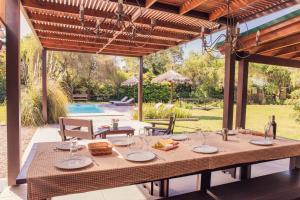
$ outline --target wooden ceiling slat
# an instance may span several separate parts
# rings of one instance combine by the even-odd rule
[[[248,4],[250,4],[258,0],[231,0],[229,4],[230,9],[230,13],[232,13],[236,12],[242,8],[244,8],[248,6]],[[223,16],[226,16],[227,14],[227,5],[224,5],[214,10],[209,16],[209,20],[213,21]]]
[[[78,14],[79,10],[79,8],[75,6],[69,6],[59,5],[51,3],[45,2],[41,2],[37,0],[22,0],[23,4],[24,7],[29,9],[32,8],[43,10],[59,11],[60,12],[65,13]],[[164,27],[172,29],[176,29],[194,32],[199,33],[201,32],[201,27],[194,26],[193,24],[188,25],[169,22],[157,20],[159,21],[156,22],[157,26]],[[115,13],[102,10],[99,13],[99,10],[85,9],[85,15],[94,17],[109,18],[115,18]],[[134,22],[142,24],[147,25],[151,24],[151,19],[149,18],[141,17]],[[129,19],[132,16],[128,16]],[[155,13],[158,14],[160,13]]]
[[[186,1],[182,4],[184,5],[181,5],[180,9],[179,14],[182,15],[196,8],[207,1],[208,0],[184,0]]]
[[[103,44],[89,44],[82,42],[74,41],[70,41],[59,39],[47,39],[41,38],[41,40],[42,44],[51,45],[58,44],[66,46],[87,47],[85,48],[97,49],[101,48],[105,45]],[[139,48],[133,47],[129,47],[123,46],[123,47],[111,45],[106,48],[107,50],[111,50],[122,51],[137,53],[149,54],[153,52],[155,52],[148,49]]]
[[[30,19],[37,23],[46,22],[51,22],[52,24],[63,25],[73,25],[79,27],[77,28],[81,28],[81,24],[78,20],[70,18],[65,18],[54,16],[50,16],[35,14],[30,14]],[[165,31],[154,30],[151,32],[150,28],[143,28],[141,29],[145,32],[142,33],[151,33],[152,36],[156,36],[160,38],[165,38],[171,40],[177,41],[180,40],[187,41],[196,36],[189,34],[183,34]],[[101,27],[101,30],[109,30],[116,29],[116,31],[120,31],[120,29],[119,28],[115,28],[113,24],[104,23]],[[86,21],[85,26],[87,28],[91,28],[91,29],[95,27],[96,23],[91,21]],[[129,33],[132,31],[128,29],[124,31]]]
[[[107,43],[107,39],[92,38],[88,38],[76,35],[66,35],[51,33],[52,34],[40,32],[42,33],[38,33],[39,38],[49,38],[65,40],[75,41],[93,44],[103,44]],[[121,46],[136,48],[141,47],[144,49],[148,49],[152,51],[157,51],[162,50],[167,48],[168,47],[157,45],[148,45],[150,44],[144,45],[136,45],[130,42],[126,41],[119,41],[117,40],[113,42],[110,45],[118,47],[116,46],[123,47]]]
[[[280,4],[276,4],[272,6],[268,7],[263,7],[259,9],[255,9],[255,12],[251,13],[252,12],[244,12],[239,16],[238,17],[239,21],[247,21],[261,17],[274,12],[290,7],[291,7],[300,3],[300,0],[285,0],[284,2],[280,1],[281,2]]]
[[[89,32],[84,31],[84,30],[68,28],[69,27],[58,27],[42,24],[37,24],[33,23],[33,25],[36,31],[54,31],[64,33],[76,34],[90,36],[95,36],[95,35]],[[155,44],[159,44],[167,46],[173,46],[179,44],[176,42],[167,40],[155,39],[150,38],[148,39],[138,37],[134,40],[138,43]],[[111,34],[106,34],[103,36],[99,38],[104,38],[108,39],[113,37],[113,35]],[[128,41],[128,38],[120,35],[117,39]]]
[[[93,54],[97,53],[97,49],[94,48],[84,47],[69,46],[57,44],[43,44],[46,49],[55,50],[65,51],[80,52],[93,53]],[[129,56],[136,57],[145,55],[146,54],[139,53],[135,53],[123,51],[108,50],[104,50],[101,54],[113,55],[122,56]]]

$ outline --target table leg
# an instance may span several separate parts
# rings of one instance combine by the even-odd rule
[[[206,192],[208,188],[209,189],[211,185],[211,172],[209,171],[206,172],[203,172],[201,175],[201,186],[200,190],[204,192]]]
[[[300,157],[291,157],[290,160],[290,167],[289,165],[290,170],[291,170],[295,169],[300,168]]]
[[[240,180],[246,180],[251,178],[251,165],[242,165],[240,168],[240,174],[239,176]]]
[[[106,139],[106,133],[103,133],[102,135],[102,139]]]
[[[162,197],[168,197],[169,195],[169,179],[162,179],[164,180],[160,180],[159,191],[159,196]]]

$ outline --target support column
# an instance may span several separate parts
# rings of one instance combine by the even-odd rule
[[[143,117],[142,111],[143,101],[143,57],[140,57],[139,74],[138,80],[139,78],[138,86],[138,120],[141,121],[142,121]]]
[[[44,121],[47,123],[48,119],[47,99],[47,51],[48,50],[44,49],[42,51],[42,113]]]
[[[246,114],[247,99],[247,95],[248,75],[248,68],[249,64],[248,61],[247,61],[243,59],[239,61],[238,72],[238,77],[237,96],[237,100],[236,119],[236,127],[245,128]]]
[[[7,98],[7,150],[8,172],[8,185],[16,185],[16,178],[20,170],[20,77],[19,62],[20,28],[20,0],[6,0],[5,5],[5,14],[6,36],[6,76]]]
[[[236,58],[235,54],[232,54],[231,47],[230,43],[225,43],[225,66],[224,87],[224,98],[223,119],[223,128],[225,128],[232,129],[233,123],[233,116],[234,100],[234,96],[235,70],[235,64]]]

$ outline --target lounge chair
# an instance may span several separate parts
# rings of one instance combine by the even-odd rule
[[[121,102],[125,102],[128,98],[127,96],[123,97],[121,100],[117,101],[108,101],[113,104]]]
[[[133,104],[134,100],[134,98],[132,98],[124,102],[120,102],[114,103],[114,105],[121,106],[129,106]]]

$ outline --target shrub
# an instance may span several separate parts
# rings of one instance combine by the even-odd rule
[[[153,119],[166,119],[175,114],[177,118],[188,118],[192,116],[189,110],[187,109],[181,108],[175,105],[171,108],[169,108],[165,105],[164,104],[157,109],[155,107],[153,103],[145,103],[147,104],[143,104],[143,114],[144,118]],[[133,118],[137,120],[138,116],[137,110],[134,110]]]
[[[22,94],[21,111],[21,122],[23,126],[40,126],[45,124],[42,115],[42,91],[41,87],[36,84],[32,84],[25,89]],[[68,99],[65,93],[58,85],[54,83],[49,83],[47,92],[48,112],[48,119],[49,123],[58,123],[59,117],[63,117],[67,115],[66,105],[68,104]]]

